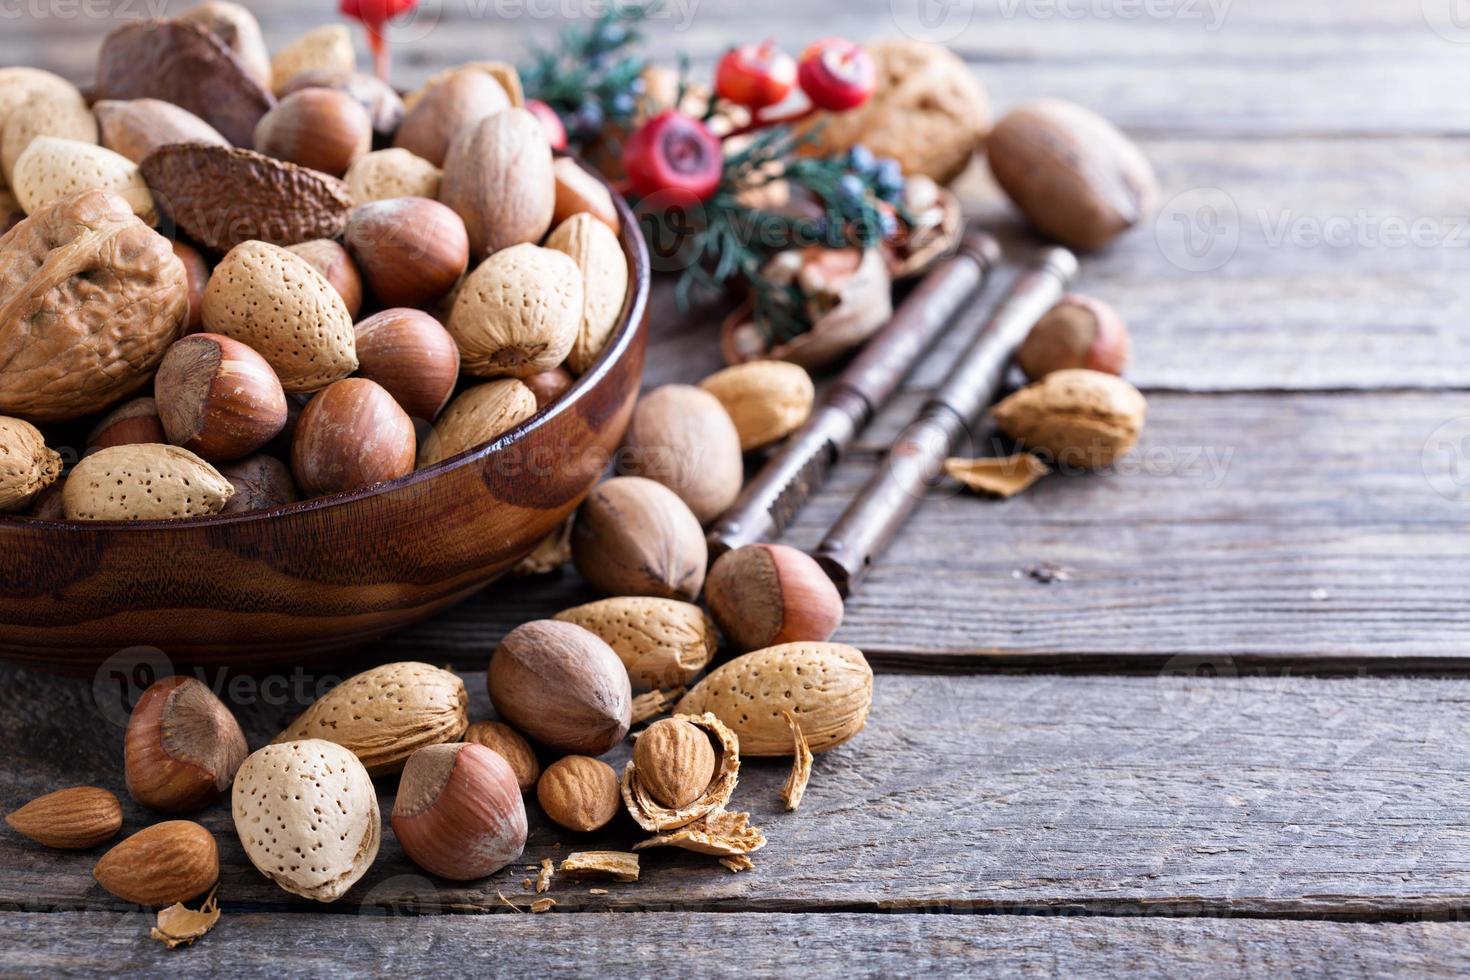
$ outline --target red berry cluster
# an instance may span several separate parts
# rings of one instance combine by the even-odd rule
[[[795,123],[818,111],[847,112],[866,103],[877,87],[877,71],[873,59],[862,45],[844,39],[828,38],[810,45],[797,60],[779,49],[772,40],[733,48],[722,57],[715,74],[715,97],[750,110],[751,122],[724,135],[723,140],[771,127]],[[717,191],[725,169],[722,138],[715,135],[706,121],[694,118],[677,109],[667,110],[641,126],[625,144],[623,162],[633,192],[642,197],[671,192],[705,201]],[[786,115],[766,116],[762,112],[786,102],[799,86],[807,104]]]

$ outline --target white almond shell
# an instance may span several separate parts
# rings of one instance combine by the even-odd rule
[[[273,741],[279,743],[311,738],[324,739],[343,746],[356,754],[373,776],[400,772],[410,755],[423,746],[459,741],[468,726],[468,696],[462,680],[456,674],[424,663],[405,662],[384,665],[353,676],[320,698]]]
[[[457,295],[446,327],[460,348],[463,371],[481,377],[511,376],[524,379],[560,366],[570,352],[580,330],[584,298],[582,272],[570,257],[558,251],[524,243],[492,254],[465,279]]]
[[[353,373],[358,368],[353,320],[338,291],[309,262],[285,248],[259,241],[247,241],[233,248],[216,267],[205,290],[202,313],[206,329],[235,339],[258,351],[274,369],[286,392],[313,393]]]
[[[461,393],[442,413],[421,448],[417,466],[424,468],[471,449],[487,444],[536,413],[537,407],[534,392],[518,379],[503,379],[474,386]]]
[[[359,205],[374,201],[410,197],[438,199],[443,172],[439,167],[403,148],[389,148],[366,154],[351,165],[344,178],[355,202]]]
[[[331,902],[342,896],[373,865],[381,840],[381,819],[376,793],[368,773],[354,754],[341,746],[319,739],[307,739],[266,746],[248,757],[235,775],[231,801],[235,828],[248,858],[259,871],[289,893],[322,902]]]
[[[703,609],[692,603],[658,597],[626,596],[596,601],[559,612],[554,618],[581,626],[602,638],[615,652],[626,668],[636,690],[665,689],[688,684],[708,666],[718,647],[718,637],[714,621]]]
[[[796,751],[784,711],[795,714],[814,754],[824,752],[854,737],[865,725],[872,701],[873,673],[862,653],[854,647],[831,642],[801,642],[778,645],[743,655],[715,669],[675,706],[680,714],[713,713],[738,735],[740,751],[746,756],[790,756]]]
[[[78,89],[63,81],[64,88],[56,88],[49,85],[27,91],[17,102],[8,106],[4,104],[5,92],[0,88],[0,171],[4,176],[4,184],[10,183],[17,160],[34,139],[41,136],[59,137],[94,144],[99,141],[99,128],[96,118]]]
[[[740,765],[738,740],[733,732],[711,713],[698,716],[677,714],[672,719],[688,722],[712,737],[716,750],[715,775],[703,794],[684,808],[670,808],[659,802],[645,787],[632,760],[626,764],[621,783],[621,792],[625,806],[636,823],[647,831],[656,832],[683,827],[724,809],[732,797],[737,784]]]
[[[583,275],[584,295],[583,313],[578,335],[567,358],[567,368],[579,376],[591,367],[610,339],[619,321],[629,288],[629,269],[617,235],[606,225],[586,212],[572,216],[557,227],[547,239],[546,247],[565,253],[576,262]]]
[[[64,484],[61,501],[66,519],[77,521],[169,520],[218,514],[234,494],[234,486],[210,464],[184,448],[159,444],[138,444],[106,448],[79,460]]]
[[[90,189],[106,189],[114,192],[127,201],[135,215],[153,228],[158,225],[158,213],[151,193],[137,165],[120,154],[92,143],[49,136],[42,136],[33,140],[17,160],[12,175],[13,189],[22,208],[30,215],[45,206]]]
[[[20,419],[0,416],[0,513],[13,512],[23,509],[43,490],[55,482],[63,468],[60,455],[45,445],[44,437],[32,424]]]

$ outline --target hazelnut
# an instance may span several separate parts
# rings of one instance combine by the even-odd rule
[[[163,443],[168,442],[159,415],[156,400],[151,397],[138,397],[125,402],[106,415],[93,429],[87,437],[85,455],[114,446]]]
[[[547,816],[557,824],[572,831],[587,832],[598,830],[610,823],[618,812],[620,801],[618,776],[612,767],[598,759],[577,755],[563,757],[547,768],[537,783],[537,799]]]
[[[525,739],[511,727],[500,722],[484,721],[471,724],[463,736],[463,741],[481,745],[497,753],[508,762],[514,772],[518,786],[524,792],[534,787],[541,773],[541,768],[534,752]]]
[[[1038,381],[1054,371],[1081,368],[1120,376],[1126,367],[1130,346],[1128,331],[1122,319],[1110,305],[1100,300],[1077,294],[1066,295],[1035,324],[1017,354],[1017,361],[1029,379]]]
[[[554,621],[536,621],[522,625],[506,635],[492,656],[487,677],[488,692],[498,715],[523,734],[561,752],[601,755],[622,740],[631,725],[631,687],[626,670],[614,651],[600,637],[577,625]]]
[[[333,239],[316,239],[286,247],[287,250],[302,258],[324,277],[342,299],[351,318],[355,321],[363,304],[363,281],[358,269],[344,247]]]
[[[680,498],[660,483],[642,477],[619,477],[606,481],[593,490],[579,512],[573,528],[573,561],[580,575],[597,590],[612,596],[645,595],[693,601],[704,585],[708,554],[700,522]]]
[[[266,360],[247,345],[218,334],[202,333],[187,336],[171,345],[155,377],[155,396],[162,425],[169,441],[213,462],[231,461],[249,455],[274,438],[286,423],[287,407],[283,386]]]
[[[388,84],[371,74],[337,67],[321,67],[299,72],[287,81],[279,94],[284,97],[306,88],[323,88],[341,91],[356,100],[368,112],[375,137],[391,139],[404,117],[404,104],[397,92]]]
[[[246,738],[232,713],[207,686],[192,677],[174,676],[154,683],[141,696],[130,717],[125,736],[124,752],[126,784],[133,799],[145,806],[167,813],[186,813],[200,810],[219,797],[229,786],[248,753]]]
[[[385,310],[356,324],[356,346],[360,375],[376,382],[388,391],[411,418],[432,421],[437,418],[455,389],[459,372],[459,352],[454,340],[436,319],[418,310],[401,308]]]
[[[524,379],[524,383],[534,394],[538,411],[542,409],[565,393],[570,387],[573,381],[571,374],[563,367],[558,367]]]
[[[682,719],[669,718],[655,722],[638,736],[634,749],[634,763],[643,785],[655,800],[674,810],[689,806],[702,796],[715,776],[716,757],[713,745],[703,730]]]
[[[325,88],[306,88],[288,95],[261,117],[254,130],[254,149],[269,156],[341,178],[356,160],[371,150],[372,120],[359,102],[344,92]]]
[[[463,220],[452,210],[439,202],[417,196],[375,201],[359,205],[348,214],[345,235],[347,247],[356,261],[371,292],[384,306],[429,307],[445,296],[466,272],[469,256],[469,241]]]
[[[288,467],[273,456],[258,454],[219,469],[220,473],[236,490],[220,514],[234,514],[270,509],[294,502],[300,499]]]
[[[301,413],[292,446],[292,472],[301,490],[311,496],[351,491],[412,473],[416,454],[416,436],[412,420],[383,387],[368,379],[350,378],[336,382],[314,396]]]
[[[619,457],[619,473],[650,478],[675,491],[702,524],[712,521],[733,504],[743,485],[744,465],[740,436],[729,414],[714,395],[689,385],[665,385],[643,395],[638,401]]]
[[[552,226],[557,227],[578,213],[587,213],[605,224],[616,233],[620,232],[620,221],[610,192],[604,183],[570,157],[559,157],[553,163],[553,173],[555,180],[555,202]]]
[[[425,870],[451,880],[464,881],[487,877],[517,859],[523,852],[527,834],[527,820],[523,801],[512,767],[497,753],[476,743],[430,745],[411,754],[403,770],[391,818],[393,829],[409,858]]]
[[[184,332],[187,334],[199,332],[203,327],[202,309],[204,292],[211,273],[210,266],[202,254],[192,246],[176,239],[171,242],[174,253],[184,265],[188,286],[188,310]]]
[[[792,642],[822,642],[828,640],[843,620],[843,604],[840,594],[816,561],[801,551],[785,545],[756,544],[739,548],[722,555],[711,568],[705,596],[715,619],[725,636],[741,650],[749,651]]]

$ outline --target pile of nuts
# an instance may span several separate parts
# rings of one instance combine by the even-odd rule
[[[171,519],[263,509],[389,481],[487,443],[532,416],[596,361],[618,323],[630,289],[613,196],[572,159],[556,160],[541,122],[524,107],[520,81],[508,65],[475,63],[441,73],[405,99],[358,68],[344,27],[316,29],[270,58],[251,12],[233,3],[208,0],[175,19],[130,23],[112,32],[101,46],[94,104],[63,78],[32,68],[0,68],[0,360],[0,512],[69,520]],[[64,459],[46,440],[84,448]]]

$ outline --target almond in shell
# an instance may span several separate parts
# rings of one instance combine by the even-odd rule
[[[70,473],[64,485],[62,503],[68,521],[122,521],[179,519],[218,514],[234,494],[234,487],[215,468],[188,450],[169,445],[141,444],[105,448],[81,460]]]
[[[421,663],[407,662],[383,665],[351,677],[319,699],[274,740],[274,745],[305,739],[323,739],[341,745],[355,753],[370,774],[374,776],[399,772],[413,752],[425,746],[458,741],[468,727],[466,690],[461,679],[454,673]]]
[[[462,370],[479,377],[507,376],[526,378],[559,366],[571,351],[580,330],[584,298],[583,274],[574,261],[562,252],[523,243],[495,253],[466,278],[456,296],[446,327],[460,347]]]
[[[705,378],[699,386],[717,398],[731,418],[739,435],[742,450],[748,452],[764,447],[784,438],[805,423],[811,412],[815,396],[814,385],[808,372],[802,366],[782,361],[755,361],[727,368]]]
[[[127,201],[135,214],[150,226],[158,225],[158,214],[151,193],[136,164],[119,154],[95,144],[46,136],[33,140],[16,162],[12,176],[12,185],[19,201],[28,214],[89,189],[111,190]]]
[[[1094,469],[1106,466],[1135,447],[1143,427],[1147,406],[1144,396],[1130,384],[1114,375],[1085,369],[1068,369],[1047,374],[1042,380],[1010,396],[994,408],[993,414],[999,426],[1025,449],[1039,452],[1052,459],[1058,469]]]
[[[638,736],[633,760],[625,766],[621,789],[624,803],[633,819],[647,831],[658,832],[686,826],[725,809],[737,785],[740,766],[740,746],[736,735],[713,714],[687,715],[682,713],[655,723]]]
[[[535,398],[528,387],[518,379],[503,379],[471,387],[458,396],[442,413],[420,451],[417,467],[425,468],[469,450],[487,444],[535,414],[537,410]]]
[[[315,392],[357,370],[353,321],[338,291],[309,262],[284,248],[258,241],[238,245],[216,266],[204,294],[203,317],[206,329],[242,342],[262,355],[275,371],[287,393]]]
[[[272,87],[277,96],[284,91],[288,83],[300,73],[311,70],[352,71],[355,67],[355,56],[350,36],[344,25],[324,25],[308,32],[278,51],[271,63]]]
[[[0,513],[23,511],[38,494],[56,481],[62,469],[62,461],[60,455],[46,446],[43,435],[36,428],[23,420],[0,416]]]
[[[79,91],[48,90],[33,94],[0,119],[3,124],[0,134],[0,170],[7,185],[13,187],[14,169],[20,157],[35,139],[46,136],[96,144],[98,140],[98,127],[96,118],[83,100]]]
[[[687,684],[709,665],[718,647],[718,638],[713,620],[697,605],[679,600],[655,597],[628,596],[607,599],[572,608],[557,614],[555,619],[576,624],[598,635],[618,654],[636,690],[665,689]]]
[[[235,828],[247,856],[259,871],[288,892],[321,902],[331,902],[342,896],[372,866],[381,842],[381,817],[372,781],[358,757],[344,747],[318,738],[268,745],[247,758],[236,774],[232,796],[232,811]]]
[[[712,713],[737,734],[741,752],[747,756],[790,756],[795,751],[791,731],[782,712],[791,711],[797,718],[814,754],[824,752],[854,737],[865,725],[872,701],[873,673],[862,653],[851,646],[827,642],[788,643],[747,654],[718,667],[681,700],[675,711],[680,714]]]
[[[584,300],[581,322],[577,337],[567,357],[567,367],[579,375],[591,367],[611,337],[621,316],[629,286],[628,265],[617,236],[611,228],[590,214],[583,213],[572,216],[555,229],[545,242],[547,247],[565,253],[576,262],[583,276]]]
[[[359,205],[373,201],[409,197],[438,198],[443,173],[440,168],[405,149],[391,148],[369,153],[355,162],[344,177],[354,201]]]

